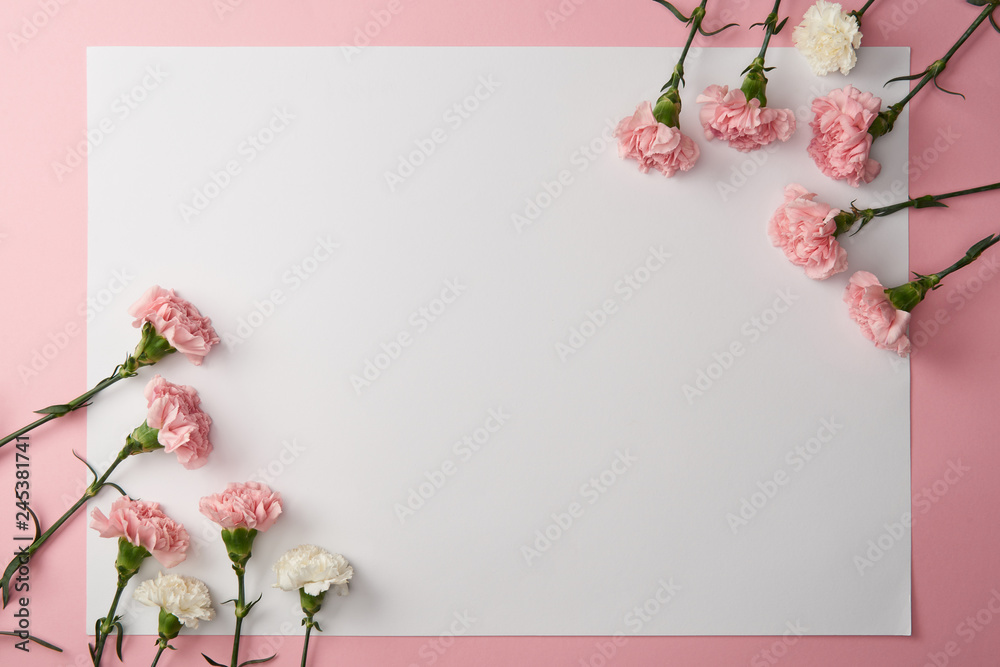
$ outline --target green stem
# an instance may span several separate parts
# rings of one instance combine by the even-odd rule
[[[972,246],[962,258],[947,268],[934,274],[937,278],[938,282],[946,276],[970,264],[977,259],[982,253],[1000,240],[1000,235],[996,236],[991,235]]]
[[[56,531],[105,486],[109,477],[118,466],[131,454],[130,448],[127,444],[119,453],[116,458],[103,475],[90,484],[79,500],[68,510],[51,526],[35,538],[25,551],[18,554],[9,563],[0,580],[0,588],[2,588],[3,603],[5,607],[9,598],[10,579],[20,566],[34,555]]]
[[[934,201],[939,201],[944,199],[993,190],[1000,189],[1000,182],[993,184],[946,193],[934,196]]]
[[[311,615],[307,615],[306,628],[304,640],[303,649],[300,667],[306,667],[307,661],[307,655],[311,631],[314,624]]]
[[[707,0],[701,0],[699,7],[693,10],[691,18],[691,28],[681,54],[675,66],[673,74],[668,82],[663,86],[661,90],[667,90],[671,88],[679,89],[683,84],[684,66],[684,62],[688,54],[689,50],[706,14],[706,10]]]
[[[926,275],[915,273],[916,279],[899,286],[885,289],[885,293],[893,306],[899,310],[909,312],[922,301],[926,293],[939,287],[943,278],[952,273],[972,263],[986,250],[1000,241],[1000,235],[990,235],[970,247],[963,257],[949,267],[937,273]]]
[[[98,631],[98,637],[96,638],[93,656],[93,663],[94,667],[99,667],[106,641],[111,631],[115,625],[115,613],[128,579],[119,576],[117,589],[107,616],[99,622]]]
[[[238,580],[238,595],[235,612],[236,618],[236,622],[231,660],[231,667],[238,667],[238,657],[242,623],[249,610],[245,607],[245,568],[234,564],[233,568],[236,572]]]
[[[863,15],[874,2],[876,0],[867,0],[867,2],[863,5],[861,9],[850,12],[848,12],[849,15],[853,15],[856,19],[859,27],[860,28]]]
[[[763,43],[757,57],[763,62],[769,43],[770,38],[775,32],[777,24],[777,18],[780,0],[775,0],[774,5],[764,24],[765,28],[765,35]]]
[[[53,413],[48,414],[3,438],[0,442],[0,447],[41,425],[78,409],[82,407],[99,392],[124,378],[131,377],[136,373],[125,370],[123,366],[119,366],[112,375],[102,380],[90,390],[65,404],[66,410],[57,414]]]
[[[852,207],[851,211],[838,216],[838,228],[834,236],[838,235],[849,230],[858,220],[862,221],[857,230],[858,232],[875,217],[884,217],[907,208],[914,208],[918,209],[938,206],[937,202],[946,199],[993,190],[1000,189],[1000,183],[993,184],[960,190],[936,195],[926,195],[909,199],[898,203],[877,208],[859,209]]]
[[[168,648],[168,643],[166,639],[161,638],[157,643],[159,647],[157,652],[152,662],[150,667],[156,667],[159,660],[165,649]]]
[[[869,129],[869,133],[876,138],[891,131],[895,121],[906,105],[926,84],[933,80],[943,72],[950,59],[997,7],[996,2],[989,2],[970,26],[944,56],[930,65],[918,82],[903,99],[881,112]]]

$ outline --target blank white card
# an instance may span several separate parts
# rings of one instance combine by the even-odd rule
[[[285,512],[271,530],[258,536],[247,578],[248,596],[264,595],[244,631],[271,635],[300,621],[297,596],[273,588],[271,566],[286,549],[309,542],[345,555],[357,570],[349,598],[329,598],[319,619],[333,634],[348,635],[679,635],[782,634],[792,626],[806,634],[908,634],[910,630],[910,540],[900,521],[909,508],[909,367],[863,339],[840,300],[849,273],[814,283],[769,244],[765,228],[788,183],[799,182],[833,206],[898,201],[906,185],[907,118],[874,146],[883,174],[860,190],[824,178],[807,155],[811,98],[849,82],[872,92],[909,69],[907,48],[867,48],[851,76],[814,77],[795,50],[770,48],[769,104],[794,109],[800,125],[791,141],[748,155],[703,138],[696,95],[711,83],[735,85],[757,49],[695,49],[689,56],[681,124],[703,151],[695,169],[669,180],[620,159],[610,132],[642,100],[654,100],[680,50],[671,48],[370,48],[346,55],[340,48],[98,48],[88,50],[88,125],[101,139],[89,154],[89,288],[91,296],[126,285],[88,324],[88,380],[104,378],[139,339],[125,311],[151,284],[174,288],[212,318],[223,341],[198,368],[177,354],[104,393],[88,412],[88,457],[107,462],[146,415],[142,386],[154,373],[197,388],[213,421],[213,457],[205,468],[187,472],[169,454],[147,454],[125,462],[115,477],[132,495],[158,502],[193,535],[189,557],[175,571],[204,578],[217,601],[235,596],[236,583],[216,527],[198,513],[198,500],[234,481],[263,480],[284,497]],[[891,285],[907,280],[907,219],[903,213],[876,222],[847,245],[851,270],[870,269]],[[88,628],[105,612],[114,588],[114,543],[88,531]],[[155,634],[156,613],[125,605],[130,631]],[[219,617],[200,632],[231,634],[232,607],[218,605]],[[158,570],[150,560],[125,594]],[[107,512],[113,492],[91,503]]]

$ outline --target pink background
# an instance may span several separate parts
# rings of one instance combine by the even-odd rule
[[[0,134],[7,158],[0,163],[0,258],[3,273],[0,401],[4,433],[23,423],[33,409],[74,396],[84,388],[85,352],[86,173],[82,166],[59,181],[51,166],[83,139],[86,126],[85,47],[92,45],[339,45],[353,42],[356,29],[389,4],[388,0],[321,2],[317,0],[179,0],[129,3],[104,0],[7,0],[0,8],[0,88],[4,97]],[[629,638],[606,663],[624,665],[945,665],[993,665],[1000,650],[1000,621],[988,607],[1000,584],[998,515],[1000,452],[995,446],[995,379],[1000,371],[995,332],[1000,330],[1000,283],[987,261],[951,277],[914,312],[912,374],[912,487],[915,498],[929,488],[935,502],[915,501],[913,540],[913,638]],[[372,45],[679,45],[684,29],[650,0],[562,0],[567,19],[551,27],[545,12],[559,12],[559,0],[453,3],[440,0],[400,0],[402,9],[372,40]],[[928,88],[911,105],[910,194],[942,192],[997,180],[995,114],[1000,98],[993,71],[1000,60],[1000,38],[986,26],[973,37],[942,77],[944,87],[966,93],[967,101]],[[460,638],[439,655],[426,638],[339,638],[333,625],[314,641],[311,664],[424,666],[428,649],[437,656],[436,665],[601,665],[601,645],[610,653],[606,638]],[[36,647],[27,655],[0,640],[0,662],[30,665],[85,665],[87,637],[82,633],[84,520],[76,519],[32,563],[31,632],[67,648],[61,656]],[[960,1],[878,0],[865,19],[865,45],[910,45],[915,69],[943,54],[979,10]],[[998,194],[952,201],[950,209],[911,212],[910,268],[929,273],[953,262],[973,241],[999,230],[995,214]],[[78,414],[34,432],[31,438],[32,504],[46,523],[65,508],[59,496],[81,487],[85,469],[67,453],[84,445],[84,419]],[[184,652],[164,657],[160,665],[199,664],[198,650],[220,659],[228,654],[229,639],[182,637],[175,642]],[[298,637],[251,637],[244,644],[257,658],[273,645],[281,655],[272,665],[298,665],[301,644]],[[712,0],[709,17],[728,11],[743,26],[762,19],[771,7],[769,0]],[[735,29],[700,43],[713,46],[757,46],[761,33]],[[151,636],[126,639],[127,664],[149,664],[155,648]],[[0,492],[0,544],[13,545],[13,493]],[[858,194],[865,205],[905,174],[885,174]],[[797,23],[809,0],[786,0],[781,11]],[[944,480],[950,461],[969,468],[953,485]],[[0,489],[14,489],[13,467],[0,474]],[[13,605],[4,612],[0,630],[13,628]],[[884,95],[891,103],[903,95],[901,83]],[[777,47],[790,45],[790,29],[772,41]],[[35,358],[38,374],[21,376]]]

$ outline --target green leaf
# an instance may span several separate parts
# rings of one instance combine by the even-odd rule
[[[699,31],[702,35],[707,37],[716,35],[731,27],[738,27],[738,23],[731,23],[724,26],[717,30],[710,32],[705,32],[703,28],[699,25]]]
[[[688,23],[691,19],[690,17],[686,17],[675,7],[671,3],[666,0],[653,0],[662,5],[668,9],[676,18],[684,23]]]
[[[74,450],[72,452],[75,457],[86,465],[87,467],[94,476],[95,481],[100,477],[94,467]]]
[[[267,662],[276,658],[276,654],[269,657],[253,660],[249,660],[239,664],[238,667],[244,667],[247,665],[258,664],[262,663]]]
[[[109,486],[115,489],[123,496],[127,496],[128,494],[123,488],[116,483],[110,482],[105,482],[103,486]]]
[[[122,656],[122,644],[124,636],[124,630],[122,625],[120,622],[116,622],[114,628],[116,628],[118,633],[116,644],[116,652],[120,661],[123,661]]]
[[[937,77],[934,77],[932,81],[937,89],[943,92],[953,95],[960,96],[963,100],[967,98],[963,94],[945,89],[939,85],[937,81]]]
[[[63,650],[57,646],[28,634],[27,639],[44,647],[57,652],[63,652]],[[0,635],[22,638],[23,634],[16,632],[12,632],[0,631]]]
[[[253,607],[262,599],[262,593],[261,593],[256,600],[253,601],[249,603],[245,606],[246,613],[248,614]]]
[[[76,409],[67,404],[59,404],[57,405],[53,405],[34,411],[37,414],[61,416],[66,414]]]
[[[927,74],[926,70],[918,73],[905,76],[896,77],[889,80],[885,83],[883,87],[887,86],[891,83],[899,81],[908,81],[917,79],[922,77]]]
[[[206,654],[202,653],[203,656],[207,662],[215,667],[228,667],[230,666],[215,661],[208,657]]]

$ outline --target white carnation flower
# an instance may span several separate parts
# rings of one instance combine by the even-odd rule
[[[274,564],[273,569],[277,575],[277,582],[274,587],[287,591],[295,591],[303,587],[306,594],[315,596],[325,592],[333,586],[338,596],[347,596],[349,591],[348,584],[353,575],[353,569],[342,555],[331,553],[314,545],[301,545],[289,550]]]
[[[177,617],[184,626],[197,629],[199,620],[209,621],[214,618],[215,613],[211,606],[209,591],[205,583],[195,578],[176,574],[165,574],[161,571],[155,579],[144,580],[134,592],[134,598],[142,604],[163,609]]]
[[[844,76],[855,66],[857,59],[855,51],[861,44],[862,35],[857,19],[848,13],[843,12],[840,4],[819,0],[806,11],[801,24],[794,29],[792,37],[795,46],[805,57],[815,75],[824,75],[839,69]]]

